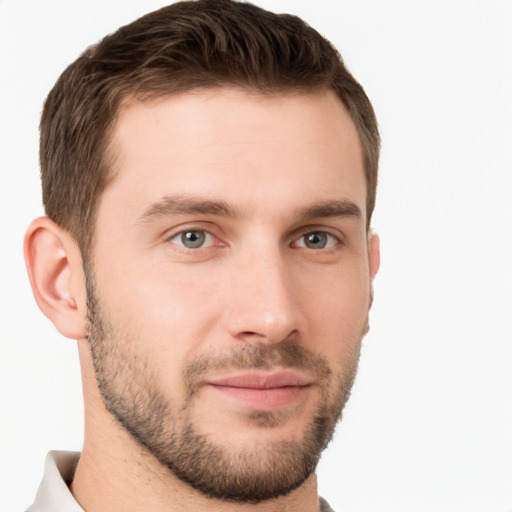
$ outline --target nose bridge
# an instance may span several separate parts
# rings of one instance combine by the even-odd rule
[[[247,246],[237,259],[231,277],[231,295],[227,313],[228,329],[232,336],[248,341],[253,340],[269,343],[277,343],[302,330],[303,319],[294,295],[293,284],[293,275],[278,244],[267,244]]]

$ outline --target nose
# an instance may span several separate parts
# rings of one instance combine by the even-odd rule
[[[230,272],[231,292],[225,313],[225,317],[229,334],[236,339],[247,342],[256,342],[272,344],[300,336],[305,329],[306,319],[302,314],[298,303],[297,286],[292,268],[286,264],[280,251],[276,248],[272,251],[254,251],[235,262]]]

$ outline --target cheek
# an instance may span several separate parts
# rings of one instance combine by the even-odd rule
[[[122,275],[112,269],[108,280],[109,286],[104,288],[104,292],[101,297],[102,303],[108,304],[109,314],[114,320],[119,330],[128,334],[137,351],[144,352],[144,357],[164,373],[181,375],[182,366],[197,353],[207,333],[211,331],[219,315],[218,301],[214,295],[219,286],[212,277],[213,273],[202,272],[189,266],[178,268],[169,268],[162,265],[151,268],[131,268]]]
[[[355,351],[358,346],[367,322],[370,298],[370,282],[367,269],[362,266],[338,270],[328,275],[318,276],[313,280],[314,288],[303,286],[304,291],[309,289],[310,293],[303,294],[302,308],[308,319],[308,334],[306,340],[311,339],[316,350],[325,352],[325,356],[333,356]]]

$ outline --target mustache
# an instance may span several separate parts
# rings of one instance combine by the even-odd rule
[[[183,377],[187,391],[187,402],[196,394],[208,374],[224,371],[247,370],[270,370],[278,366],[293,369],[304,370],[311,374],[319,381],[328,381],[332,375],[332,371],[326,359],[294,341],[270,345],[259,343],[247,344],[216,355],[207,354],[196,357],[185,367]]]

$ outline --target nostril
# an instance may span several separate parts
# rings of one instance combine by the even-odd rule
[[[298,330],[295,329],[290,332],[286,333],[282,332],[269,333],[250,331],[243,331],[237,334],[237,338],[246,342],[261,342],[267,344],[271,344],[280,343],[289,340],[298,338]]]
[[[240,332],[240,336],[244,337],[261,338],[265,335],[255,332],[249,331],[245,331],[241,333]]]

